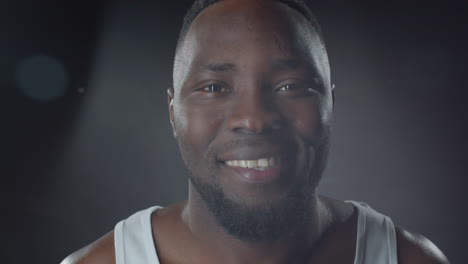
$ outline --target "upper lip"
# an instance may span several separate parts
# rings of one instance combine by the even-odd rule
[[[218,161],[224,162],[230,160],[255,160],[265,158],[269,158],[273,157],[280,158],[284,155],[284,151],[282,152],[280,148],[274,147],[257,147],[245,146],[243,147],[239,147],[229,151],[223,153],[218,156]]]

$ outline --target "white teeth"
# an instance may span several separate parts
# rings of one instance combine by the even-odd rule
[[[238,162],[238,166],[241,167],[248,168],[247,163],[247,161],[245,160],[239,160]]]
[[[258,162],[258,167],[268,167],[269,163],[269,160],[265,158],[266,159],[259,159]]]
[[[254,168],[258,167],[258,163],[257,160],[248,160],[247,163],[248,168]]]
[[[233,160],[225,161],[226,165],[230,166],[248,168],[265,168],[275,166],[279,163],[279,159],[274,157],[269,157],[271,158],[263,158],[256,160]]]

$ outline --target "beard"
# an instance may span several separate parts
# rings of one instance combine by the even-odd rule
[[[223,229],[227,233],[238,240],[250,243],[258,243],[275,241],[303,228],[305,224],[311,221],[315,207],[316,189],[326,164],[328,149],[328,137],[316,146],[315,161],[311,167],[305,168],[299,174],[306,175],[297,180],[287,192],[278,199],[265,201],[254,204],[231,199],[224,191],[218,181],[206,182],[203,178],[216,179],[218,169],[211,162],[201,162],[185,142],[179,141],[180,150],[187,169],[190,182],[217,222]],[[202,171],[208,172],[208,177],[199,177]],[[228,144],[225,149],[232,148]],[[211,158],[201,159],[207,161]],[[212,157],[211,152],[207,157]]]
[[[283,198],[277,201],[266,202],[258,205],[249,205],[227,198],[222,189],[203,182],[200,179],[189,174],[190,181],[213,215],[219,225],[229,234],[239,240],[252,243],[275,241],[301,227],[310,219],[312,200],[314,196],[314,191],[306,184],[298,185],[299,187],[293,189]]]

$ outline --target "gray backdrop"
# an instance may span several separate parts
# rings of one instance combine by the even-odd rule
[[[14,197],[14,204],[8,203],[6,212],[14,214],[14,228],[6,231],[2,247],[11,263],[56,263],[72,251],[87,244],[112,229],[117,222],[136,211],[156,204],[167,205],[186,197],[187,179],[168,120],[166,90],[171,84],[173,52],[178,29],[187,1],[175,3],[120,3],[106,4],[95,14],[93,4],[83,13],[68,12],[80,23],[97,31],[83,39],[74,36],[72,41],[63,42],[71,48],[59,54],[40,50],[34,42],[23,42],[17,39],[11,50],[20,50],[11,59],[13,68],[4,72],[14,76],[21,61],[40,53],[62,60],[69,71],[82,61],[86,62],[85,72],[71,81],[63,98],[38,103],[17,91],[10,92],[17,100],[6,104],[10,130],[5,140],[7,161],[10,165],[3,175],[13,175],[12,187],[6,191],[7,201]],[[324,30],[332,68],[332,77],[337,87],[332,146],[328,167],[320,187],[320,192],[337,198],[364,201],[376,209],[391,216],[395,223],[431,238],[454,263],[463,263],[467,220],[466,207],[466,120],[465,25],[461,1],[445,6],[424,1],[381,3],[370,1],[357,5],[317,1],[315,10]],[[11,19],[13,27],[25,34],[32,34],[31,25],[36,22],[29,16]],[[82,49],[84,44],[90,47],[86,59],[76,55],[66,62],[66,55]],[[62,43],[66,37],[59,28],[55,34],[62,37],[36,43]],[[7,76],[8,87],[16,89],[18,85],[16,79]],[[50,20],[41,30],[49,32],[47,26],[58,21]],[[16,12],[24,12],[25,7],[18,5]]]

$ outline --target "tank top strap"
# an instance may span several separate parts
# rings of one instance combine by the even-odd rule
[[[397,256],[396,237],[394,224],[390,218],[376,211],[366,204],[361,202],[351,201],[346,201],[353,204],[358,211],[358,220],[355,257],[354,264],[373,264],[377,263],[382,264],[397,264]]]
[[[158,206],[154,206],[147,209],[140,211],[125,219],[117,223],[114,230],[114,241],[116,260],[116,264],[159,264],[159,262],[152,234],[151,219],[152,212],[162,207]]]

